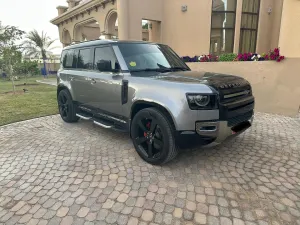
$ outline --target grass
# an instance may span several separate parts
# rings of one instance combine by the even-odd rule
[[[58,113],[58,110],[56,96],[56,87],[44,84],[37,83],[36,80],[40,79],[41,81],[42,77],[36,77],[27,79],[27,85],[24,85],[25,79],[21,79],[20,81],[15,81],[17,94],[13,94],[12,89],[12,85],[11,81],[7,81],[0,78],[0,111],[1,109],[0,118],[0,126],[11,123],[30,119],[38,117],[56,114]],[[24,93],[23,89],[27,89],[29,92]]]

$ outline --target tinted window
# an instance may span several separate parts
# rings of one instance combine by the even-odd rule
[[[77,51],[75,50],[66,50],[68,51],[64,51],[62,54],[61,62],[62,62],[64,68],[76,68],[77,60]]]
[[[95,52],[94,69],[99,71],[104,72],[112,71],[116,69],[119,69],[119,65],[116,58],[114,53],[111,47],[103,47],[101,48],[95,48]]]
[[[91,53],[91,49],[83,49],[79,50],[78,60],[77,64],[77,68],[82,69],[92,69],[92,64]]]
[[[63,51],[61,55],[61,63],[63,67],[65,67],[67,59],[67,51]]]

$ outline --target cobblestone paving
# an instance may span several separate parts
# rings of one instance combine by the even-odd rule
[[[256,114],[254,126],[244,134],[218,147],[193,149],[182,153],[172,162],[162,167],[149,165],[142,161],[135,151],[128,135],[96,127],[92,123],[81,121],[76,124],[66,124],[57,116],[47,117],[0,127],[0,224],[37,224],[41,225],[52,224],[134,224],[176,224],[257,225],[291,225],[300,224],[300,164],[299,160],[300,142],[300,119],[264,114]]]

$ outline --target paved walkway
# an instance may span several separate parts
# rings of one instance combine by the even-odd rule
[[[0,128],[0,224],[127,224],[131,225],[140,224],[176,224],[265,225],[291,225],[300,224],[300,120],[286,117],[257,114],[254,125],[251,130],[229,142],[212,149],[195,149],[182,153],[172,162],[162,167],[150,165],[141,160],[135,151],[128,135],[96,127],[90,122],[81,121],[76,124],[65,124],[57,115],[13,124]]]
[[[57,81],[52,79],[47,80],[49,79],[44,79],[42,80],[36,80],[36,82],[50,85],[55,86],[57,86]]]

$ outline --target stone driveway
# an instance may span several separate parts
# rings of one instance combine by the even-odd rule
[[[300,224],[300,119],[258,113],[251,130],[229,142],[214,148],[201,148],[183,152],[172,162],[162,167],[150,165],[142,161],[135,151],[128,135],[96,127],[90,122],[81,121],[76,124],[64,124],[59,116],[51,116],[0,127],[0,224],[127,224],[132,225],[141,224],[166,224],[263,225],[291,225]]]

